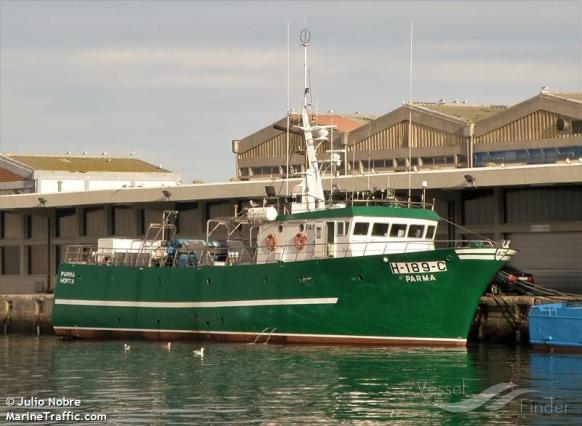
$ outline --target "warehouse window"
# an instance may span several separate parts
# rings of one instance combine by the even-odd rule
[[[400,168],[402,167],[406,167],[406,159],[404,158],[397,158],[396,160],[395,158],[396,166],[396,167]]]
[[[2,271],[2,275],[16,275],[20,274],[20,246],[6,246],[1,249]]]
[[[557,157],[558,161],[571,160],[575,160],[573,159],[579,158],[582,153],[582,146],[573,146],[569,147],[563,148],[558,148],[558,152]]]
[[[278,166],[266,166],[262,167],[253,167],[251,168],[253,175],[278,175],[280,174],[280,170]]]
[[[454,164],[454,156],[435,156],[434,159],[434,164],[437,165],[450,164]]]
[[[433,157],[422,157],[421,160],[422,165],[428,167],[432,166],[434,165],[434,161]]]
[[[564,161],[568,159],[576,159],[582,157],[582,146],[569,146],[558,148],[549,148],[500,151],[484,152],[476,153],[474,157],[476,167],[488,166],[490,162],[499,166],[501,163],[508,164],[512,163],[525,164],[541,164],[554,163],[558,161]]]
[[[28,274],[46,274],[48,271],[48,251],[46,245],[34,245],[27,247],[28,253]]]
[[[373,160],[372,163],[372,167],[375,169],[392,168],[393,164],[392,160],[380,159],[378,160]]]

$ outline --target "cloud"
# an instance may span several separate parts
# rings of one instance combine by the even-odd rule
[[[28,79],[35,85],[41,85],[45,82],[56,83],[65,86],[80,84],[105,86],[118,89],[145,88],[219,88],[229,89],[239,87],[251,88],[259,86],[263,87],[280,84],[280,75],[285,73],[286,62],[285,53],[271,49],[195,49],[125,48],[90,49],[55,49],[50,51],[30,49],[5,49],[2,53],[3,64],[2,73],[5,79],[11,79],[9,86],[14,87]]]
[[[297,108],[302,94],[302,49],[298,46],[297,35],[306,15],[313,35],[310,62],[314,99],[320,111],[384,113],[400,104],[408,95],[409,20],[415,21],[414,98],[421,100],[464,98],[476,103],[513,103],[534,95],[542,84],[566,90],[576,90],[582,34],[582,8],[579,2],[187,2],[1,2],[0,29],[0,141],[2,149],[45,152],[84,151],[96,146],[98,151],[133,151],[186,175],[215,180],[227,178],[233,174],[230,140],[248,135],[283,116],[287,107],[286,33],[288,20],[291,24],[291,105]]]

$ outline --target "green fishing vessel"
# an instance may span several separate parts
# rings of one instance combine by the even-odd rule
[[[132,337],[165,340],[187,338],[225,341],[285,343],[465,345],[469,328],[481,295],[498,269],[516,253],[506,242],[478,241],[437,241],[435,237],[440,218],[431,204],[398,201],[385,190],[340,200],[325,199],[315,144],[327,138],[329,126],[311,125],[306,60],[304,102],[299,129],[304,134],[306,167],[302,183],[294,188],[290,204],[251,206],[233,217],[208,221],[206,240],[175,239],[176,211],[165,211],[161,223],[151,224],[144,240],[100,239],[97,247],[71,246],[59,268],[53,311],[53,323],[56,335],[86,338]],[[222,251],[210,243],[218,229],[229,236]],[[302,43],[306,51],[309,40],[304,37]]]

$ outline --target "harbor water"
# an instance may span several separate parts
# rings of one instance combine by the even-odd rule
[[[0,338],[0,423],[13,421],[26,413],[104,414],[108,423],[160,424],[237,423],[285,424],[296,423],[493,424],[580,424],[582,420],[582,355],[541,353],[519,346],[477,345],[462,349],[313,346],[293,346],[175,342],[169,348],[166,343],[137,341],[85,341],[13,335]],[[204,357],[197,356],[193,351],[205,347]]]

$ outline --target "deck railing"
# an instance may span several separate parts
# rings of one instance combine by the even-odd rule
[[[158,247],[146,252],[141,249],[99,249],[94,245],[71,245],[66,248],[65,263],[111,266],[142,267],[190,267],[212,265],[228,266],[242,264],[289,262],[316,259],[403,253],[449,248],[503,248],[489,240],[446,240],[430,241],[417,239],[385,242],[362,242],[307,244],[301,248],[294,245],[278,245],[271,249],[265,246],[246,246],[238,242],[230,247],[215,247],[207,246],[195,248],[177,248],[171,253],[164,247]]]

